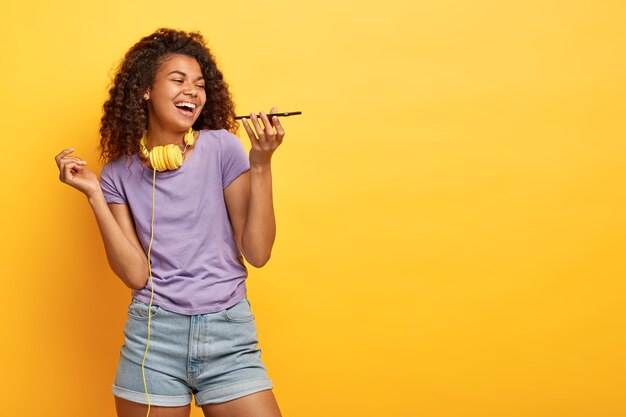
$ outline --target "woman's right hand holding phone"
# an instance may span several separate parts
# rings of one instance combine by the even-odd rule
[[[82,192],[88,197],[101,190],[99,181],[96,175],[92,172],[84,167],[87,162],[78,157],[69,155],[74,151],[74,147],[64,150],[54,157],[60,173],[59,177],[60,181],[73,187]]]

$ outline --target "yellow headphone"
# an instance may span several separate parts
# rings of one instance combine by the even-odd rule
[[[149,152],[146,146],[147,136],[147,132],[142,136],[140,143],[140,152],[143,157],[149,160],[152,167],[159,172],[178,169],[183,164],[183,154],[186,150],[188,146],[193,146],[195,140],[193,128],[191,126],[184,137],[185,147],[184,151],[181,151],[177,145],[171,144],[163,146],[156,146],[151,150]]]
[[[150,342],[151,311],[154,294],[154,287],[152,279],[151,264],[151,250],[154,236],[155,198],[156,171],[176,170],[183,165],[183,155],[188,146],[193,146],[195,140],[193,128],[191,126],[184,136],[185,147],[182,152],[177,145],[171,144],[163,146],[156,146],[149,152],[146,146],[147,136],[147,131],[140,140],[140,155],[149,160],[153,169],[152,204],[151,237],[147,255],[148,259],[149,276],[149,280],[151,288],[151,295],[148,310],[148,324],[147,341],[141,365],[143,382],[148,405],[147,416],[149,416],[151,407],[151,403],[147,388],[145,376],[145,362],[147,355]]]

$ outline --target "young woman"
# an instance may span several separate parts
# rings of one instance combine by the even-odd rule
[[[273,417],[281,415],[272,391],[273,386],[260,356],[255,322],[246,290],[247,269],[243,258],[258,269],[268,262],[275,237],[275,222],[272,198],[271,157],[285,136],[278,118],[250,114],[251,126],[244,118],[243,125],[252,144],[248,155],[237,137],[234,107],[226,82],[201,34],[161,28],[132,46],[118,68],[102,117],[100,149],[104,165],[99,179],[85,167],[86,162],[66,148],[55,157],[61,181],[85,193],[96,218],[111,269],[133,290],[113,390],[118,416],[189,416],[192,393],[206,416]]]

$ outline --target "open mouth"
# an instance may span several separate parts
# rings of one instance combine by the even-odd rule
[[[179,103],[175,103],[175,105],[179,111],[181,111],[184,115],[191,116],[195,113],[196,105],[192,103],[188,102],[177,102]]]

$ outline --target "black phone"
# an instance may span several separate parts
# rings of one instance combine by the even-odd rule
[[[268,119],[270,119],[274,116],[280,117],[284,117],[303,114],[299,111],[295,112],[291,112],[273,113],[267,114]],[[250,116],[248,115],[244,116],[236,116],[234,120],[248,118],[249,120]],[[259,113],[256,117],[261,118],[260,114]]]

